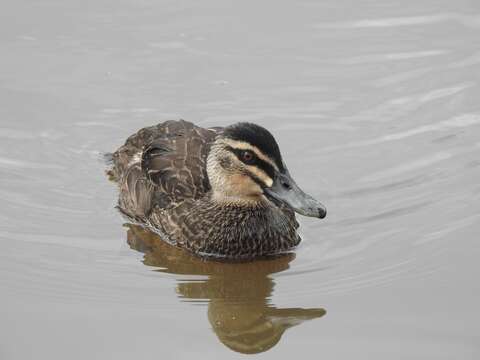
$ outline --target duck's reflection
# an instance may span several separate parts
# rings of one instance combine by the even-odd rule
[[[144,265],[158,267],[160,271],[175,274],[208,276],[208,280],[200,281],[196,280],[179,282],[177,286],[177,292],[182,297],[190,299],[205,299],[209,301],[208,310],[208,318],[215,333],[221,342],[232,350],[243,353],[258,353],[268,350],[277,344],[285,331],[289,328],[300,324],[305,321],[321,317],[327,312],[321,308],[304,309],[300,308],[277,308],[269,303],[269,297],[273,294],[274,282],[268,275],[288,269],[290,263],[294,258],[293,254],[286,255],[278,258],[247,263],[226,263],[211,261],[205,261],[181,249],[176,248],[164,242],[156,235],[138,226],[129,224],[127,233],[128,243],[131,248],[144,253]]]

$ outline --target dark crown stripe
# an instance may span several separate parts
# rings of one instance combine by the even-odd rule
[[[284,172],[283,162],[277,142],[271,133],[264,128],[258,125],[250,123],[239,123],[234,125],[227,127],[224,132],[225,137],[233,140],[242,141],[256,147],[269,158],[273,160],[280,170]]]

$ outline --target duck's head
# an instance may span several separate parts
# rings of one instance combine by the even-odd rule
[[[213,144],[207,160],[207,171],[214,199],[216,202],[233,203],[245,206],[259,204],[270,201],[276,204],[284,203],[298,213],[306,216],[322,218],[326,217],[326,208],[319,202],[301,190],[291,176],[282,158],[277,142],[270,132],[261,126],[249,123],[239,123],[228,127],[219,135]]]

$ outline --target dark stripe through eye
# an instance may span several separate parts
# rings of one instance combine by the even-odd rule
[[[248,165],[255,166],[262,170],[273,180],[275,176],[275,170],[273,166],[267,162],[259,158],[254,152],[247,150],[238,149],[228,146],[227,145],[227,150],[231,151],[236,155],[238,159]]]

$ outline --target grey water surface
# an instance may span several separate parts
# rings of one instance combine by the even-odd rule
[[[8,0],[0,3],[0,359],[228,359],[245,358],[242,352],[263,359],[480,359],[480,348],[480,2],[476,0],[366,0],[278,1]],[[301,186],[328,206],[328,216],[324,220],[300,218],[303,241],[293,257],[264,264],[209,264],[164,248],[139,229],[126,226],[115,208],[117,189],[106,177],[102,154],[114,150],[135,130],[168,119],[184,118],[203,126],[222,126],[243,120],[265,125],[276,136],[289,169]]]

